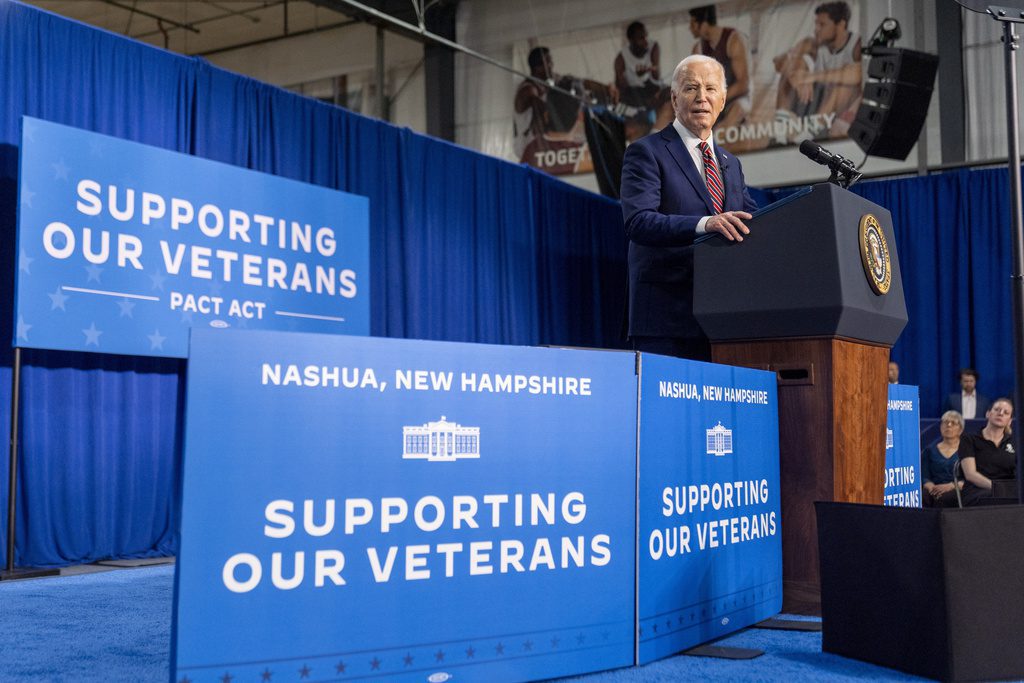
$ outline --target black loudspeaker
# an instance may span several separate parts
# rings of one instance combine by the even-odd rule
[[[938,66],[938,59],[936,55],[899,48],[875,47],[868,65],[868,77],[875,80],[865,83],[863,100],[848,134],[868,155],[904,160],[918,139],[927,114]]]
[[[547,120],[547,130],[554,132],[567,132],[576,125],[582,106],[581,100],[558,91],[549,91],[546,98],[548,119]],[[582,81],[571,76],[562,76],[557,83],[558,88],[572,92],[583,94],[584,90]]]
[[[600,191],[605,196],[618,200],[624,155],[626,144],[624,122],[622,117],[614,115],[606,109],[589,108],[584,112],[586,137]]]
[[[958,509],[921,509],[820,502],[816,504],[819,545],[823,629],[822,650],[931,678],[951,681],[1017,679],[1024,677],[1024,506],[1011,506]]]

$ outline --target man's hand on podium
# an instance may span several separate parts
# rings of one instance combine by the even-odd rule
[[[704,230],[709,233],[716,232],[721,234],[727,239],[731,241],[743,241],[742,235],[749,234],[749,230],[743,221],[751,219],[753,215],[744,211],[728,211],[710,217],[705,224]]]

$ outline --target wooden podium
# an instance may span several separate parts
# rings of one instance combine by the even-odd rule
[[[821,184],[758,211],[748,225],[752,232],[739,244],[715,237],[698,244],[695,250],[694,313],[712,343],[713,362],[776,371],[778,380],[784,597],[784,611],[820,614],[819,571],[814,500],[882,504],[887,410],[887,366],[890,348],[906,325],[907,315],[889,211],[832,184]]]

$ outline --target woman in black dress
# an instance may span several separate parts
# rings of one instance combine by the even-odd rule
[[[965,481],[963,489],[963,501],[965,506],[978,504],[982,499],[992,496],[992,480],[1013,479],[1016,475],[1016,453],[1011,441],[1011,425],[1013,410],[1012,402],[1007,398],[999,398],[994,402],[986,413],[987,424],[980,433],[962,438],[959,456]]]

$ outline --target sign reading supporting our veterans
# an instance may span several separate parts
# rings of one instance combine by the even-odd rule
[[[339,680],[350,678],[489,681],[538,679],[632,665],[634,657],[636,379],[633,354],[261,332],[238,332],[197,328],[192,332],[187,396],[181,548],[177,565],[172,658],[174,680]]]
[[[639,454],[639,662],[645,663],[717,638],[777,614],[782,608],[782,572],[780,484],[776,377],[773,373],[641,354]]]
[[[884,483],[884,506],[921,507],[920,450],[919,390],[917,386],[890,384],[888,388],[888,402]]]
[[[369,289],[368,202],[366,198],[23,116],[20,178],[15,346],[153,356],[186,357],[189,327],[202,326],[360,334],[369,334]]]

